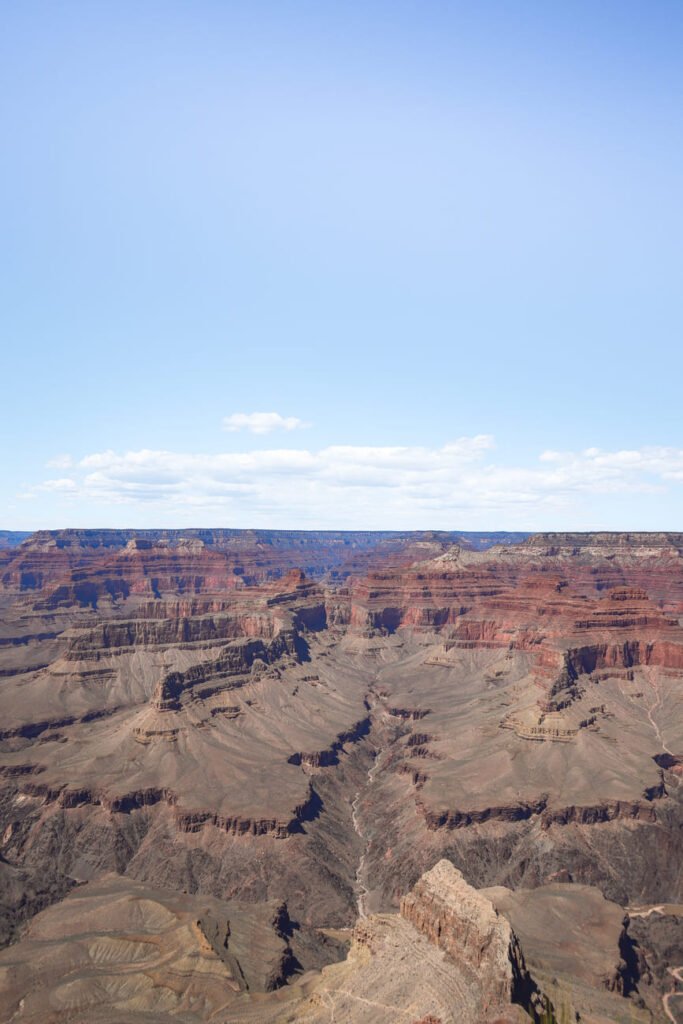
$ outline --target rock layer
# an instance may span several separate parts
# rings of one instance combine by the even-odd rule
[[[502,1006],[515,1002],[522,1004],[534,1017],[543,1013],[544,1004],[527,970],[519,943],[507,920],[499,915],[492,902],[484,895],[466,883],[461,873],[448,860],[441,860],[417,882],[412,891],[401,899],[400,915],[442,950],[457,966],[469,968],[477,978],[485,995],[482,1010],[490,1012],[491,1007]]]

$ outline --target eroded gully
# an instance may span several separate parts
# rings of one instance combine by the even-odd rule
[[[376,746],[373,762],[368,771],[365,785],[358,790],[351,804],[353,827],[363,844],[355,876],[355,885],[357,909],[359,918],[365,918],[368,914],[368,901],[370,893],[367,883],[367,859],[370,842],[370,838],[366,828],[361,820],[360,809],[361,802],[367,794],[383,764],[386,748],[380,744]],[[378,699],[375,694],[369,693],[367,699],[370,710],[374,717],[378,705]]]

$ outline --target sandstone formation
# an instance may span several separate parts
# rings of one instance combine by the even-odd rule
[[[227,586],[231,582],[261,582],[278,577],[297,567],[311,577],[341,578],[384,562],[409,562],[443,552],[456,543],[475,551],[498,543],[522,540],[526,534],[494,533],[286,531],[217,529],[209,530],[100,530],[39,531],[34,534],[0,531],[0,577],[5,587],[22,590],[42,590],[56,580],[71,589],[71,598],[86,604],[95,596],[115,598],[140,587],[155,593],[154,566],[160,567],[164,577],[179,568],[185,572],[175,580],[180,589],[212,588],[212,568]],[[107,579],[116,579],[122,591],[107,591]]]
[[[552,1009],[528,974],[519,944],[506,918],[498,914],[490,900],[466,884],[460,872],[444,860],[419,880],[413,891],[403,898],[399,915],[373,915],[355,926],[350,953],[344,962],[324,969],[321,975],[297,989],[293,987],[288,1008],[269,1020],[320,1024],[331,1019],[340,1022],[366,1021],[370,1024],[392,1024],[396,1021],[439,1021],[443,1024],[496,1022],[506,1024],[552,1017]]]
[[[506,919],[501,917],[490,900],[465,882],[461,873],[448,860],[441,860],[418,881],[411,892],[401,899],[400,915],[443,951],[449,959],[461,969],[471,971],[485,995],[481,1012],[499,1016],[501,1008],[516,1001],[534,1015],[542,1016],[545,1005],[528,972],[518,941]]]

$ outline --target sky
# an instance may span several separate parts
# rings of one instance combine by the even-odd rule
[[[0,528],[206,526],[319,529],[683,529],[683,201],[683,4],[664,0],[546,3],[541,0],[242,2],[31,2],[0,4],[0,426],[2,434]]]

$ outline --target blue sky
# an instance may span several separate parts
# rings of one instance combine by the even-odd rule
[[[680,3],[372,2],[31,3],[4,4],[0,37],[2,263],[0,279],[3,457],[0,527],[203,525],[285,527],[674,529],[683,528],[682,328],[683,8]]]

